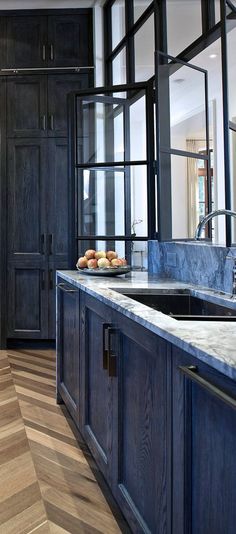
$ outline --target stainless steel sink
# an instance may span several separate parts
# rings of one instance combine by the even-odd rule
[[[187,320],[228,321],[236,321],[236,303],[228,306],[217,303],[191,294],[189,290],[181,290],[177,292],[163,291],[158,292],[154,291],[141,291],[135,290],[129,291],[119,289],[118,292],[136,301],[170,316],[178,320]]]

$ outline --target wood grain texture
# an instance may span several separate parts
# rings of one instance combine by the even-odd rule
[[[55,352],[46,350],[9,350],[8,353],[1,351],[0,356],[0,488],[0,532],[12,534],[67,534],[130,533],[129,528],[120,513],[95,463],[64,406],[57,406],[55,399]]]

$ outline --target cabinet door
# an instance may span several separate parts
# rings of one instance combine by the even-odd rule
[[[68,129],[67,124],[68,120],[67,113],[68,112],[67,97],[70,92],[89,88],[90,79],[88,74],[67,74],[66,76],[58,75],[52,75],[48,76],[48,135],[54,137],[67,137],[68,133]]]
[[[47,151],[46,140],[41,140],[17,139],[8,141],[7,158],[7,180],[8,185],[7,194],[8,232],[8,260],[18,259],[37,260],[41,257],[46,255],[46,204],[45,200],[47,198],[45,190],[47,173]]]
[[[167,475],[166,440],[167,398],[167,344],[160,338],[124,316],[116,314],[115,323],[118,328],[114,330],[114,338],[119,337],[120,352],[116,383],[117,393],[112,395],[118,399],[117,406],[117,414],[113,416],[114,429],[113,440],[113,447],[117,447],[115,456],[117,460],[115,468],[116,475],[115,479],[114,494],[133,531],[139,533],[163,534],[167,532]]]
[[[236,441],[236,384],[217,372],[174,347],[173,352],[173,533],[194,534],[234,534],[236,521],[236,463],[235,459]]]
[[[108,371],[104,367],[104,341],[105,328],[111,317],[111,310],[96,299],[89,296],[84,293],[81,317],[82,334],[81,341],[81,397],[83,405],[82,409],[81,428],[82,433],[101,471],[106,479],[111,483],[112,463],[112,380],[108,375]]]
[[[8,307],[7,334],[8,338],[48,339],[48,298],[47,275],[47,270],[46,266],[34,265],[26,260],[23,262],[17,262],[8,264]]]
[[[22,14],[18,16],[9,16],[7,19],[7,55],[6,68],[24,68],[45,67],[46,61],[47,17],[35,15],[37,16],[34,16]]]
[[[8,215],[7,234],[7,262],[8,320],[8,337],[48,338],[48,299],[46,235],[46,211],[44,186],[47,173],[47,153],[46,140],[35,140],[17,139],[8,141],[7,160],[7,211]]]
[[[48,32],[49,54],[49,66],[65,67],[66,66],[87,66],[92,65],[92,43],[93,39],[92,34],[92,20],[90,14],[80,14],[78,15],[72,14],[70,15],[57,15],[48,17]]]
[[[30,138],[35,137],[46,137],[47,119],[47,104],[46,100],[47,90],[47,82],[45,76],[33,76],[23,76],[11,77],[7,79],[7,137],[26,137]]]
[[[79,291],[73,286],[64,282],[64,280],[58,279],[58,300],[57,305],[58,321],[57,344],[57,393],[61,396],[73,418],[77,422],[78,418],[79,400],[79,353],[80,336],[79,329],[80,325],[79,320],[80,305],[79,298]]]

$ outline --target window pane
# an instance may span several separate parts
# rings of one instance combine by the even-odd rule
[[[220,0],[215,0],[215,23],[218,23],[219,22],[221,17],[220,16]]]
[[[148,248],[147,241],[136,241],[132,242],[131,257],[131,262],[132,270],[147,270],[148,266]]]
[[[147,156],[146,151],[146,100],[145,96],[140,97],[142,98],[135,99],[134,103],[130,105],[129,112],[130,110],[130,160],[139,160],[146,159]]]
[[[138,166],[134,166],[130,167],[130,181],[131,203],[131,234],[138,237],[147,236],[148,231],[147,230],[147,169],[145,165]]]
[[[116,0],[111,9],[112,31],[112,49],[114,49],[119,43],[121,41],[125,34],[125,0]]]
[[[205,74],[189,66],[184,66],[177,62],[171,62],[171,63],[159,66],[159,93],[160,139],[161,146],[164,147],[194,152],[194,146],[190,147],[187,146],[187,139],[202,139],[202,150],[206,150],[206,108],[205,85]]]
[[[137,160],[146,159],[146,102],[145,91],[141,89],[139,91],[135,90],[115,93],[109,96],[97,95],[93,97],[77,97],[77,164],[83,165],[85,164],[122,162],[126,160]],[[125,153],[124,133],[126,129],[126,151]]]
[[[193,238],[199,221],[206,215],[207,211],[208,196],[207,177],[207,169],[206,162],[193,158],[189,158],[181,156],[171,155],[171,183],[172,205],[172,237],[177,239],[182,238]],[[206,232],[203,232],[201,237],[208,237],[207,233],[208,229],[206,227]]]
[[[152,2],[152,0],[133,0],[134,10],[134,24],[138,19],[144,12],[147,8]]]
[[[155,48],[154,29],[154,14],[147,19],[147,20],[137,32],[134,37],[135,64],[135,81],[146,81],[154,75],[154,52]]]
[[[230,130],[230,154],[231,176],[231,200],[232,210],[236,212],[236,133],[232,130]],[[232,239],[233,243],[236,243],[236,219],[232,218],[231,217],[232,225]]]
[[[125,230],[124,221],[124,215],[125,211],[124,202],[124,169],[120,170],[96,170],[88,169],[84,170],[78,169],[78,235],[124,235]]]
[[[123,48],[120,53],[116,56],[112,62],[112,73],[113,85],[118,85],[127,83],[126,82],[126,48]]]
[[[168,43],[168,53],[173,56],[176,56],[196,39],[202,34],[201,7],[201,0],[167,0],[167,21]]]

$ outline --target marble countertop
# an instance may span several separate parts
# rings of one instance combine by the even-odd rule
[[[136,288],[140,291],[167,290],[188,289],[191,294],[223,305],[226,304],[232,308],[236,309],[236,298],[196,286],[176,281],[164,279],[159,279],[154,275],[142,272],[134,272],[124,276],[110,277],[92,277],[73,271],[58,271],[57,275],[72,284],[120,312],[146,328],[213,367],[227,376],[236,380],[236,322],[212,321],[178,321],[168,316],[117,292],[123,290],[133,292]]]

